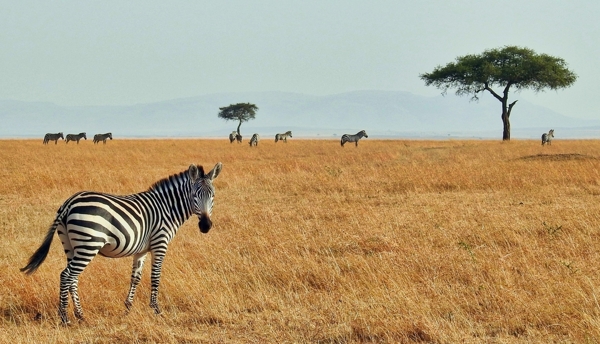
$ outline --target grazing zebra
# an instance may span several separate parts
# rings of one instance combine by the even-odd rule
[[[254,133],[249,143],[250,147],[255,146],[257,146],[260,138],[259,135],[260,134]]]
[[[355,147],[357,147],[358,143],[359,140],[363,137],[369,138],[368,137],[368,136],[364,129],[356,134],[355,135],[345,134],[341,137],[341,146],[343,147],[346,142],[353,142],[355,143]]]
[[[80,139],[83,138],[86,140],[87,140],[86,134],[87,133],[83,132],[76,135],[77,134],[68,134],[66,137],[66,143],[68,143],[70,141],[76,141],[78,145]]]
[[[112,133],[107,133],[105,134],[98,134],[94,135],[93,143],[95,144],[100,142],[101,140],[105,145],[107,140],[109,137],[111,141],[112,139]]]
[[[233,143],[236,139],[237,133],[236,131],[232,131],[229,135],[230,144],[231,143]]]
[[[551,145],[551,141],[553,137],[554,139],[554,131],[552,128],[548,133],[544,133],[541,138],[542,142],[542,146],[546,144]]]
[[[277,142],[280,140],[282,140],[287,143],[287,137],[293,138],[292,137],[292,133],[291,131],[287,131],[287,132],[283,134],[279,133],[275,135],[275,142]]]
[[[236,134],[236,137],[235,137],[238,143],[242,143],[242,135],[238,134]]]
[[[131,307],[136,289],[141,279],[143,264],[149,251],[152,256],[151,286],[150,305],[157,315],[161,312],[157,301],[161,270],[168,246],[182,224],[192,215],[198,215],[200,232],[207,233],[212,227],[211,217],[215,192],[212,182],[219,174],[223,165],[218,162],[209,173],[205,174],[203,167],[192,164],[189,169],[158,181],[145,192],[123,196],[88,191],[78,192],[65,201],[60,208],[41,245],[30,258],[28,264],[20,270],[28,274],[34,273],[47,257],[55,233],[57,231],[67,257],[67,265],[60,275],[60,291],[59,314],[63,323],[67,323],[68,294],[70,293],[74,304],[74,314],[78,319],[83,320],[83,313],[78,294],[78,279],[83,270],[97,254],[112,258],[133,256],[133,265],[129,292],[124,304],[128,311]]]
[[[44,137],[43,144],[48,144],[50,140],[51,141],[55,141],[55,144],[57,144],[58,139],[62,139],[64,140],[63,134],[64,133],[60,132],[55,134],[51,133],[47,133]]]

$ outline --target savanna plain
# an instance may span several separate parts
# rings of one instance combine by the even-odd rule
[[[223,140],[133,140],[119,138],[95,145],[88,141],[42,145],[42,140],[0,140],[0,343],[53,342],[96,343],[179,342],[220,343],[414,343],[538,343],[557,342],[594,343],[600,341],[600,140],[554,140],[551,146],[541,146],[538,140],[489,141],[451,140],[431,141],[362,139],[359,144],[340,147],[339,141],[290,139],[287,144],[264,138],[256,148]],[[63,326],[57,313],[59,276],[66,262],[60,241],[55,237],[47,261],[30,277],[19,271],[41,242],[60,205],[73,193],[85,189],[125,195],[146,190],[156,181],[187,169],[192,162],[203,165],[207,171],[220,161],[224,168],[214,183],[216,192],[212,231],[200,234],[195,216],[186,222],[170,245],[163,267],[159,298],[163,313],[156,316],[149,306],[150,264],[146,265],[132,310],[126,314],[124,304],[130,281],[131,259],[94,258],[78,280],[86,321],[76,322],[69,307],[72,325]]]

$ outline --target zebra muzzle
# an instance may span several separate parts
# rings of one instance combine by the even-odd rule
[[[199,217],[199,221],[198,225],[201,232],[204,233],[208,233],[212,226],[212,222],[208,216],[204,215],[203,215]]]

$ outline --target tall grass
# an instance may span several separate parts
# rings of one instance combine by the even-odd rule
[[[600,342],[599,268],[600,264],[599,221],[600,171],[600,141],[554,141],[552,146],[541,147],[537,141],[380,141],[363,139],[359,147],[340,147],[338,141],[292,139],[286,144],[262,141],[256,149],[222,140],[114,140],[98,146],[82,140],[79,145],[42,145],[41,140],[0,140],[0,220],[2,237],[0,249],[0,342],[23,342],[297,342],[345,343],[350,342]],[[149,265],[145,270],[131,313],[125,314],[124,301],[128,290],[131,260],[96,257],[80,277],[80,294],[87,321],[63,327],[57,314],[59,275],[66,261],[57,237],[46,261],[32,277],[18,272],[39,244],[61,203],[77,190],[93,190],[121,194],[143,191],[159,179],[184,170],[193,162],[209,169],[221,160],[224,169],[215,183],[217,193],[211,232],[203,236],[191,218],[171,243],[163,269],[159,299],[164,315],[155,317],[149,304]]]

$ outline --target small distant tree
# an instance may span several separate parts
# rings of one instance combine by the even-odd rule
[[[430,73],[421,74],[420,77],[428,87],[432,85],[442,90],[445,95],[448,89],[456,87],[456,95],[471,95],[471,100],[477,100],[481,92],[487,91],[502,103],[503,140],[510,140],[510,114],[517,100],[509,103],[508,99],[509,91],[512,87],[517,91],[528,89],[538,92],[547,89],[556,90],[569,87],[576,81],[577,75],[569,70],[566,63],[563,59],[543,54],[537,54],[531,49],[514,46],[507,46],[501,49],[486,50],[481,55],[467,55],[456,58],[456,62],[449,63],[445,66],[438,66]],[[493,90],[494,86],[503,88],[501,94]]]
[[[217,117],[227,120],[239,121],[237,129],[237,134],[241,135],[240,129],[242,122],[244,122],[255,118],[255,115],[258,108],[256,105],[248,103],[236,103],[238,104],[233,104],[226,107],[221,107]]]

